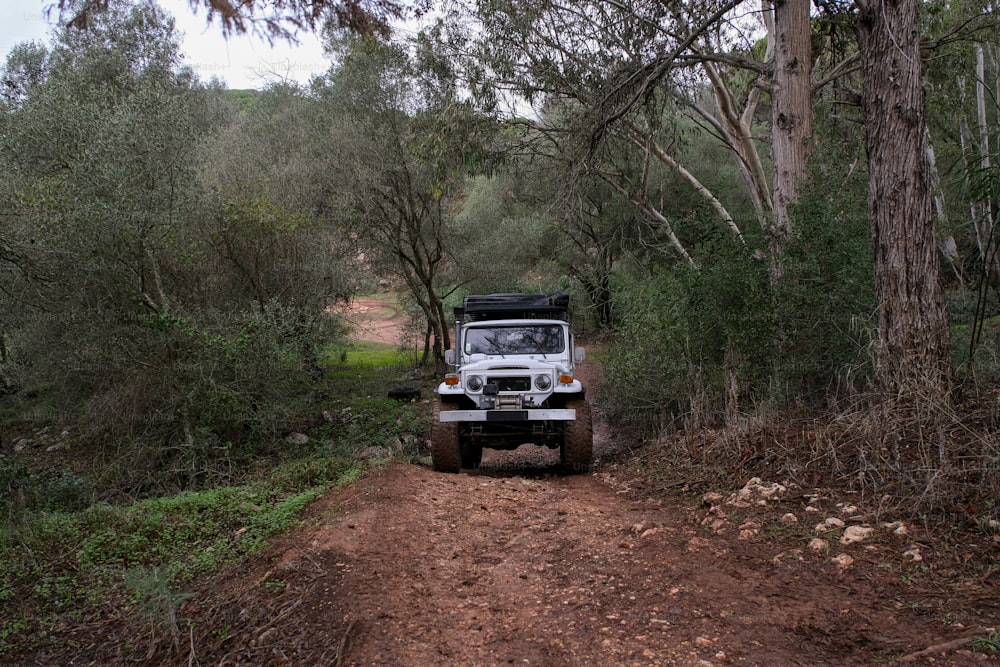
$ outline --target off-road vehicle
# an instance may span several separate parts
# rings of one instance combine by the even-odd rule
[[[583,384],[574,377],[575,364],[584,360],[584,348],[576,348],[568,320],[569,297],[563,293],[553,296],[534,294],[466,295],[461,308],[455,308],[455,350],[446,350],[446,361],[455,368],[436,389],[432,431],[432,460],[435,471],[457,472],[462,468],[478,468],[484,447],[510,450],[527,443],[560,449],[560,462],[566,471],[586,471],[590,466],[592,455],[592,422]]]

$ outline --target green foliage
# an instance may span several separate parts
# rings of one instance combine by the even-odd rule
[[[50,470],[32,471],[23,462],[0,458],[0,521],[12,519],[21,512],[42,511],[78,510],[87,507],[93,502],[94,490],[90,481],[69,470]]]
[[[780,325],[780,360],[775,368],[785,397],[822,402],[828,394],[839,394],[864,388],[873,371],[871,345],[875,335],[875,305],[872,257],[866,210],[866,181],[863,173],[852,171],[842,178],[816,164],[814,178],[804,184],[800,201],[794,209],[796,233],[788,245],[784,260],[785,276],[775,293],[776,317]],[[820,149],[816,162],[824,156]]]
[[[795,213],[796,232],[783,259],[783,279],[773,287],[770,263],[723,236],[705,235],[696,250],[701,260],[697,268],[656,266],[648,273],[617,282],[615,293],[623,324],[608,363],[610,418],[626,432],[636,435],[660,432],[682,414],[699,422],[769,406],[787,405],[789,401],[821,403],[830,395],[862,388],[871,372],[870,344],[873,333],[873,281],[865,209],[864,175],[818,160],[814,167],[823,186],[807,184]]]
[[[314,454],[304,458],[295,458],[280,465],[268,474],[267,483],[275,493],[291,492],[297,489],[313,487],[325,487],[335,484],[346,484],[352,482],[364,469],[351,459]]]
[[[616,301],[621,312],[622,325],[608,361],[606,393],[611,403],[609,418],[628,434],[655,433],[669,426],[680,415],[696,412],[704,416],[718,416],[725,410],[727,398],[727,371],[739,379],[740,404],[749,403],[763,387],[772,361],[767,353],[773,330],[768,307],[767,267],[742,249],[734,247],[727,253],[719,253],[716,260],[697,269],[689,267],[657,267],[646,276],[635,277],[616,285]]]
[[[125,587],[133,591],[140,608],[154,629],[160,628],[170,634],[176,646],[179,642],[179,628],[177,622],[177,612],[179,605],[191,595],[172,590],[168,577],[158,567],[148,568],[139,567],[127,571],[124,578]]]
[[[316,459],[279,468],[260,484],[221,488],[151,499],[120,507],[99,504],[77,513],[35,514],[18,524],[0,528],[0,619],[0,652],[28,640],[32,632],[39,638],[60,613],[106,603],[128,594],[154,623],[165,623],[170,634],[176,633],[176,609],[187,594],[179,592],[183,583],[244,559],[262,549],[270,537],[294,524],[303,509],[328,487],[355,479],[362,466],[340,459]],[[19,608],[29,615],[15,613]]]
[[[331,394],[324,403],[326,418],[307,429],[309,442],[298,445],[286,443],[280,451],[261,451],[254,476],[243,474],[244,483],[150,498],[117,506],[99,503],[77,512],[45,512],[43,507],[20,507],[15,520],[0,527],[0,651],[42,640],[65,613],[79,614],[102,605],[137,605],[155,631],[174,638],[180,623],[179,604],[198,579],[259,552],[270,537],[295,524],[303,509],[324,490],[356,480],[366,468],[353,455],[368,447],[383,447],[388,456],[417,456],[419,446],[429,431],[430,410],[424,402],[398,403],[384,397],[405,367],[399,352],[392,347],[366,344],[351,350],[348,360],[338,364],[327,387]],[[24,464],[3,467],[4,481],[10,487],[34,479]],[[97,460],[89,462],[98,470],[104,462]],[[336,358],[334,345],[328,354]]]
[[[517,197],[518,193],[511,191],[518,186],[504,177],[489,178],[481,176],[470,180],[467,184],[461,212],[455,216],[449,235],[457,268],[455,280],[464,284],[464,292],[491,293],[520,282],[553,254],[553,240],[547,236],[553,229],[553,221]]]
[[[0,244],[0,335],[4,378],[28,388],[44,387],[45,401],[112,472],[128,473],[130,490],[148,487],[155,468],[179,471],[170,486],[183,489],[247,461],[266,443],[288,428],[290,404],[316,392],[318,346],[342,335],[335,318],[323,309],[350,291],[347,262],[330,262],[331,253],[343,257],[340,231],[322,220],[313,201],[303,202],[291,185],[303,179],[286,168],[277,153],[306,145],[309,130],[294,114],[299,97],[273,90],[242,111],[226,92],[201,86],[181,64],[171,20],[153,6],[113,2],[89,29],[60,32],[49,51],[23,48],[5,69],[17,72],[17,92],[0,115],[0,164],[6,176],[0,198],[13,215]],[[6,391],[4,408],[24,400]]]
[[[971,643],[973,650],[980,652],[996,653],[1000,653],[1000,632],[995,631],[975,638]]]
[[[329,403],[327,422],[313,430],[312,434],[323,443],[324,451],[332,455],[354,455],[368,448],[382,448],[387,457],[413,458],[417,456],[420,445],[429,435],[431,413],[425,401],[401,402],[387,398],[387,391],[401,384],[412,385],[420,379],[407,369],[412,368],[402,351],[392,346],[374,343],[354,343],[348,354],[347,362],[329,367],[329,375],[338,387],[337,395]],[[402,377],[394,382],[393,375]]]

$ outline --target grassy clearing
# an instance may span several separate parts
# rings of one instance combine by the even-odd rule
[[[110,503],[93,501],[97,494],[86,469],[69,475],[13,459],[0,459],[6,522],[0,522],[0,658],[17,656],[54,640],[60,628],[97,619],[118,618],[127,613],[142,613],[164,636],[177,638],[176,611],[200,581],[263,550],[271,538],[296,524],[303,509],[327,490],[358,480],[374,459],[415,459],[429,428],[429,411],[424,403],[401,403],[385,397],[388,389],[406,382],[417,387],[422,377],[409,374],[404,355],[390,345],[362,344],[326,351],[322,362],[326,370],[319,402],[289,397],[289,405],[300,405],[302,412],[294,418],[307,439],[279,441],[257,451],[259,459],[231,475],[235,483]],[[86,490],[66,495],[73,502],[60,502],[57,491],[67,485]],[[380,456],[357,456],[375,446]]]

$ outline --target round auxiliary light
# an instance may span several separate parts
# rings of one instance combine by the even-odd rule
[[[478,391],[482,389],[484,383],[482,377],[476,375],[472,375],[467,378],[466,382],[468,390],[474,391]]]
[[[539,375],[535,377],[534,383],[535,387],[539,390],[544,391],[550,388],[552,383],[551,377],[548,375]]]

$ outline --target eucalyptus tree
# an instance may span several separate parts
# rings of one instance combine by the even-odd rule
[[[537,129],[565,143],[576,142],[573,170],[566,172],[570,180],[589,170],[636,207],[640,214],[663,228],[680,260],[692,262],[691,254],[673,230],[672,212],[659,207],[644,187],[656,187],[648,181],[633,181],[617,171],[614,161],[602,161],[600,149],[609,144],[630,144],[646,161],[664,164],[666,173],[684,181],[712,208],[721,224],[739,239],[743,233],[726,203],[722,202],[702,180],[679,159],[674,149],[676,140],[657,115],[681,86],[658,88],[651,84],[664,78],[667,64],[711,24],[710,16],[726,13],[721,7],[690,6],[691,14],[679,18],[674,12],[683,10],[660,3],[569,3],[512,1],[469,3],[463,9],[481,21],[479,36],[461,35],[459,18],[448,20],[458,53],[467,53],[466,73],[484,105],[502,101],[505,96],[523,97],[542,110]]]
[[[939,405],[946,401],[951,385],[951,364],[948,322],[939,275],[939,260],[935,235],[929,166],[925,157],[926,109],[923,81],[919,1],[874,2],[855,0],[858,13],[856,23],[865,81],[864,105],[869,177],[869,209],[879,323],[877,378],[884,394],[890,398],[919,399],[921,404]]]
[[[189,4],[194,11],[204,11],[209,25],[217,22],[224,35],[254,33],[273,39],[294,40],[297,31],[312,30],[331,23],[339,28],[366,35],[388,36],[392,21],[420,16],[430,8],[430,0],[191,0]],[[70,27],[86,28],[112,4],[115,0],[59,0],[51,6],[57,7],[61,18]]]

